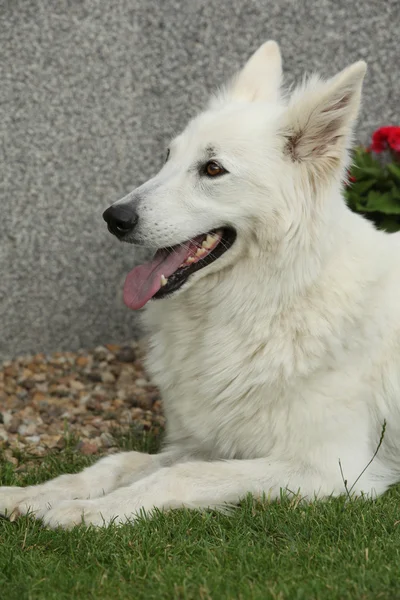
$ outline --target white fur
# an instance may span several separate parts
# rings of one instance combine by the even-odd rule
[[[134,519],[141,509],[188,507],[217,507],[237,502],[249,492],[278,498],[282,488],[311,499],[346,493],[345,486],[354,494],[379,495],[400,479],[400,236],[376,231],[369,222],[347,210],[341,191],[353,121],[357,115],[365,64],[357,62],[327,83],[311,77],[286,101],[280,97],[281,60],[277,44],[269,41],[250,60],[244,69],[171,144],[171,157],[158,175],[120,202],[137,202],[139,222],[134,241],[156,248],[175,244],[222,225],[234,226],[239,234],[233,247],[211,265],[193,275],[179,292],[164,300],[150,302],[143,316],[151,332],[148,369],[163,395],[167,424],[165,450],[155,457],[129,452],[108,457],[77,475],[62,476],[43,485],[24,488],[0,488],[0,511],[16,514],[31,510],[48,525],[69,527],[84,520],[95,525]],[[203,159],[206,148],[212,146],[229,174],[210,180],[201,179],[193,166]],[[375,459],[359,478],[376,450],[385,420],[387,424],[384,440]]]

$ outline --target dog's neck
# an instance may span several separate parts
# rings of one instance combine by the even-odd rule
[[[324,296],[334,304],[336,296],[335,291],[340,289],[346,298],[351,296],[353,288],[359,290],[360,286],[355,287],[354,283],[369,279],[369,269],[363,271],[363,266],[377,261],[372,257],[375,235],[382,235],[374,229],[371,224],[349,210],[337,191],[337,197],[325,204],[325,209],[310,215],[310,226],[297,230],[289,230],[286,237],[273,248],[260,247],[240,258],[232,265],[223,270],[203,277],[194,285],[176,296],[151,303],[144,321],[154,330],[164,329],[169,315],[186,315],[189,320],[205,322],[208,318],[213,319],[217,313],[222,318],[237,321],[239,328],[251,326],[249,316],[262,311],[264,323],[272,322],[281,314],[287,316],[293,311],[297,313],[316,298]],[[371,253],[370,262],[364,260],[366,251]],[[343,278],[343,270],[347,271],[347,278]],[[338,307],[333,306],[333,314]]]

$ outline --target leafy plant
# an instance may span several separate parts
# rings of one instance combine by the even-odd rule
[[[353,157],[353,162],[348,175],[348,183],[345,189],[345,196],[348,206],[355,212],[360,213],[374,222],[379,229],[383,229],[389,232],[400,231],[400,127],[381,127],[372,134],[372,142],[369,148],[359,147],[354,150]]]

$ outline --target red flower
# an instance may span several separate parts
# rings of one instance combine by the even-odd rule
[[[378,154],[388,148],[400,153],[400,127],[392,126],[386,126],[378,129],[373,133],[372,137],[372,141],[371,145],[369,149]]]
[[[400,127],[393,127],[388,137],[388,143],[391,149],[397,152],[400,152]]]

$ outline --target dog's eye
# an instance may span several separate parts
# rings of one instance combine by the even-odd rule
[[[210,177],[213,177],[221,175],[227,172],[217,161],[213,160],[207,162],[204,166],[204,174]]]
[[[165,160],[166,163],[168,161],[170,154],[170,150],[168,147]]]

